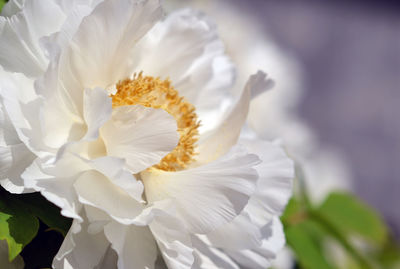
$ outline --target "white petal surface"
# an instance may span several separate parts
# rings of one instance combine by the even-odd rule
[[[30,79],[21,74],[8,72],[6,71],[0,65],[0,91],[2,107],[1,108],[3,114],[2,117],[2,124],[6,125],[4,127],[8,133],[8,138],[4,137],[4,139],[10,139],[15,142],[8,141],[10,142],[6,144],[17,144],[20,140],[24,140],[25,137],[20,129],[30,129],[30,126],[26,119],[26,116],[23,111],[22,106],[34,100],[37,96],[34,91],[33,80]],[[12,137],[15,133],[16,131],[19,137]],[[7,134],[3,132],[3,136]]]
[[[263,162],[255,166],[259,174],[259,178],[257,182],[257,189],[240,215],[227,225],[222,226],[203,237],[198,237],[205,242],[210,251],[214,250],[218,248],[238,263],[245,268],[267,268],[275,257],[277,252],[284,246],[285,241],[281,223],[278,218],[291,195],[292,189],[292,180],[294,176],[294,170],[293,163],[287,156],[279,144],[276,144],[265,141],[244,139],[240,138],[240,143],[247,147],[249,152],[258,154]],[[214,263],[218,262],[218,258],[213,258]]]
[[[233,145],[235,145],[238,139],[242,128],[246,120],[249,108],[252,92],[256,92],[260,90],[259,87],[269,85],[268,80],[265,74],[260,72],[255,75],[251,76],[245,87],[241,96],[236,105],[232,107],[231,111],[227,113],[227,115],[220,126],[214,130],[200,138],[199,145],[199,154],[196,158],[199,163],[206,163],[216,159],[220,156],[226,154]]]
[[[92,234],[88,232],[88,222],[79,223],[77,220],[75,220],[64,241],[58,253],[53,261],[53,268],[61,269],[84,268],[100,268],[107,254],[110,245],[103,232]]]
[[[255,193],[251,198],[248,205],[244,211],[248,213],[252,220],[260,226],[264,225],[270,221],[272,216],[280,215],[283,211],[292,194],[292,189],[294,174],[294,166],[293,161],[289,159],[280,145],[260,140],[251,140],[241,139],[240,142],[245,145],[249,152],[257,154],[263,162],[255,167],[259,175],[259,179],[257,183],[257,189]]]
[[[175,88],[190,102],[195,105],[197,113],[204,126],[211,126],[219,112],[211,118],[204,115],[211,110],[219,111],[223,98],[228,95],[229,88],[233,85],[235,74],[234,66],[227,58],[224,52],[224,47],[218,36],[216,26],[201,13],[193,10],[186,9],[170,13],[165,20],[156,24],[140,42],[134,52],[135,70],[137,72],[143,71],[146,75],[159,76],[164,79],[170,78]]]
[[[48,0],[30,0],[25,3],[21,11],[10,17],[0,17],[0,60],[4,68],[9,71],[20,72],[32,77],[42,74],[46,68],[47,62],[39,43],[40,38],[51,34],[57,31],[61,26],[65,18],[64,14],[58,5],[54,1]],[[17,11],[14,6],[6,13],[12,13]]]
[[[83,121],[84,115],[84,89],[91,89],[99,87],[104,89],[122,79],[129,77],[132,71],[129,55],[135,44],[157,20],[161,14],[160,6],[157,0],[144,1],[108,0],[96,5],[98,1],[90,5],[85,5],[79,8],[75,6],[69,15],[82,22],[79,26],[75,23],[69,27],[63,28],[59,36],[54,37],[62,50],[60,56],[55,58],[43,79],[37,82],[37,91],[45,97],[45,104],[42,110],[43,117],[42,121],[45,137],[45,144],[51,147],[57,148],[70,141],[81,139],[87,130]],[[92,13],[86,16],[94,5],[95,7]],[[47,40],[44,44],[48,50],[54,50],[46,45]],[[66,41],[69,45],[65,46]],[[49,53],[58,54],[50,51]]]
[[[132,62],[129,58],[136,43],[153,25],[160,18],[162,14],[161,8],[158,0],[140,1],[134,0],[130,1],[120,0],[108,0],[98,4],[91,14],[83,19],[81,24],[78,30],[72,39],[69,47],[61,56],[60,63],[61,73],[60,71],[61,79],[65,83],[67,91],[73,96],[77,94],[84,88],[93,88],[97,87],[106,88],[131,75],[132,71]]]
[[[104,232],[107,238],[118,255],[118,268],[144,268],[153,269],[157,256],[157,246],[154,238],[149,228],[145,226],[124,225],[114,222],[105,225]]]
[[[87,126],[87,132],[84,139],[90,140],[94,140],[98,138],[99,134],[99,130],[101,126],[111,118],[112,108],[112,101],[108,94],[106,90],[99,88],[93,89],[86,89],[84,92],[84,118],[86,122]]]
[[[89,171],[78,178],[74,185],[74,187],[81,203],[101,209],[116,220],[127,225],[138,216],[143,211],[143,206],[136,200],[123,190],[119,188],[101,173],[94,171]]]
[[[197,237],[199,236],[192,236],[192,240],[195,251],[195,264],[192,269],[208,269],[208,268],[212,269],[216,268],[233,269],[240,269],[239,265],[235,262],[226,254],[222,251],[218,249],[210,247],[210,243],[203,236]]]
[[[193,251],[192,246],[191,239],[188,233],[186,233],[183,223],[174,217],[163,214],[157,216],[153,222],[149,225],[150,229],[156,240],[165,262],[169,269],[187,269],[191,268],[194,261]]]
[[[250,217],[242,212],[239,216],[238,216],[231,222],[217,229],[206,235],[210,243],[213,247],[227,249],[232,249],[236,250],[241,249],[249,249],[260,246],[262,237],[261,231],[259,227],[252,223]]]
[[[3,105],[0,102],[0,127],[1,125],[0,132],[0,146],[15,145],[21,143],[20,138],[19,140],[18,135]]]
[[[218,39],[215,27],[207,22],[201,13],[189,10],[183,10],[171,14],[163,21],[158,23],[154,27],[138,44],[138,49],[135,53],[137,64],[134,68],[138,71],[142,70],[149,75],[165,78],[169,77],[174,83],[179,83],[188,70],[198,58],[202,56],[208,44]],[[181,92],[186,96],[187,92]],[[190,89],[194,91],[199,89]]]
[[[227,254],[244,268],[253,269],[260,269],[269,268],[271,265],[271,261],[276,258],[276,253],[284,247],[285,243],[285,238],[282,225],[278,217],[274,217],[273,221],[266,227],[263,229],[268,229],[268,236],[265,236],[266,239],[263,240],[262,245],[258,248],[238,251],[226,250]]]
[[[101,135],[105,144],[108,155],[126,159],[128,169],[133,173],[137,173],[160,162],[162,158],[174,149],[177,145],[179,140],[179,136],[175,119],[164,110],[148,108],[138,105],[133,106],[124,106],[113,109],[112,120],[105,124],[101,129]]]
[[[109,157],[103,157],[87,162],[91,167],[105,175],[111,182],[122,189],[135,200],[141,202],[143,201],[142,196],[144,188],[142,182],[136,179],[131,173],[124,169],[125,163],[124,159]]]
[[[260,160],[254,155],[249,155],[238,148],[235,148],[225,156],[215,161],[199,167],[184,170],[176,172],[167,172],[153,169],[149,171],[142,172],[141,174],[145,189],[146,196],[149,202],[167,199],[172,199],[177,208],[180,218],[192,233],[206,233],[232,220],[243,208],[247,203],[250,196],[253,192],[255,188],[255,184],[258,177],[256,172],[253,168]]]
[[[35,158],[34,154],[29,151],[23,143],[18,144],[7,147],[0,147],[0,172],[0,182],[1,186],[10,192],[19,194],[34,191],[31,189],[26,187],[24,182],[21,176],[24,171],[31,165]]]
[[[1,16],[8,17],[10,17],[15,14],[22,10],[23,7],[26,0],[9,0],[3,7],[3,8],[1,11]]]
[[[84,171],[88,169],[86,164],[76,157],[71,155],[68,155],[61,159],[56,166],[52,165],[45,165],[38,159],[29,166],[22,175],[26,186],[41,192],[42,195],[62,209],[61,214],[67,217],[81,219],[81,218],[78,214],[82,206],[78,201],[78,198],[74,189],[73,185],[79,175]]]

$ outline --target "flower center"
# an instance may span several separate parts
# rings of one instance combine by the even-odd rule
[[[196,115],[194,106],[183,99],[173,87],[169,79],[163,80],[149,76],[145,76],[141,73],[134,75],[133,79],[127,79],[119,82],[116,86],[117,92],[112,97],[112,104],[113,108],[121,106],[132,105],[141,105],[148,107],[159,109],[163,109],[175,118],[180,136],[179,142],[176,148],[162,159],[160,163],[153,167],[166,171],[175,171],[183,169],[194,160],[195,150],[195,143],[197,142],[199,122]]]

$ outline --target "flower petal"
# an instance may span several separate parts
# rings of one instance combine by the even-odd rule
[[[111,118],[112,108],[112,100],[109,96],[106,90],[99,88],[93,89],[86,89],[84,92],[84,118],[86,122],[88,130],[84,138],[82,139],[93,140],[98,138],[99,134],[99,130],[101,126]]]
[[[137,201],[141,202],[143,201],[142,196],[144,188],[142,182],[138,180],[129,172],[124,169],[125,163],[123,159],[116,158],[110,157],[101,157],[103,158],[98,158],[92,161],[88,161],[88,164],[94,169],[100,172],[106,176],[111,182],[122,189],[134,199]]]
[[[192,236],[192,240],[195,251],[195,259],[196,257],[194,269],[213,268],[236,269],[240,269],[240,267],[226,254],[222,251],[218,249],[210,247],[210,243],[208,242],[206,237],[204,237]]]
[[[176,172],[167,172],[153,169],[149,171],[142,172],[141,175],[145,188],[146,196],[149,202],[167,199],[172,199],[177,208],[180,220],[184,222],[190,232],[195,233],[206,233],[230,221],[241,212],[255,188],[255,184],[258,177],[256,172],[252,167],[256,165],[259,161],[255,155],[250,155],[241,149],[234,147],[230,152],[221,158],[215,161],[199,167],[184,170]]]
[[[107,238],[118,255],[118,268],[146,268],[153,269],[157,256],[157,246],[154,238],[148,227],[142,226],[129,225],[129,226],[120,224],[115,222],[111,222],[104,227],[104,232]]]
[[[10,192],[19,194],[21,193],[34,192],[31,188],[26,188],[24,181],[21,176],[25,169],[30,166],[36,157],[31,151],[29,151],[23,143],[18,144],[7,147],[0,147],[0,159],[1,157],[0,165],[0,182],[1,186]]]
[[[85,88],[94,88],[96,87],[107,88],[121,80],[130,76],[133,71],[131,66],[133,63],[129,58],[137,42],[154,24],[157,20],[161,18],[162,12],[160,4],[158,0],[141,1],[135,0],[130,1],[120,0],[106,0],[96,6],[92,13],[83,19],[67,50],[62,53],[60,61],[60,72],[61,78],[71,95],[75,95],[74,91],[80,91]]]
[[[101,267],[106,255],[109,255],[109,246],[110,244],[102,231],[98,233],[94,234],[88,232],[88,221],[84,217],[85,221],[81,223],[77,220],[74,221],[59,251],[53,261],[53,268],[61,269],[82,268],[97,268]]]
[[[81,219],[78,213],[81,209],[82,205],[78,202],[78,198],[73,187],[73,185],[80,173],[86,169],[85,164],[78,159],[71,156],[69,156],[62,159],[59,163],[56,168],[51,165],[46,166],[41,163],[40,159],[36,159],[24,172],[22,175],[25,185],[38,191],[51,202],[61,208],[61,214],[67,217]]]
[[[21,11],[24,5],[26,0],[9,0],[3,7],[1,11],[1,16],[8,17],[10,17],[15,14]]]
[[[147,108],[139,105],[118,107],[113,110],[112,119],[101,128],[101,135],[105,143],[108,155],[126,159],[128,169],[133,173],[137,173],[160,162],[162,158],[174,149],[177,145],[179,140],[179,136],[175,119],[165,111],[160,109]]]
[[[246,120],[252,93],[259,91],[259,87],[262,87],[268,85],[266,75],[265,73],[259,72],[255,75],[251,76],[244,89],[240,98],[236,104],[227,115],[220,126],[214,130],[200,138],[199,145],[199,154],[196,159],[200,163],[206,163],[216,159],[228,152],[231,147],[236,144],[240,134],[240,132]]]
[[[144,71],[145,74],[164,78],[170,78],[174,86],[179,92],[183,96],[196,107],[196,112],[205,127],[210,126],[215,121],[215,117],[222,113],[214,113],[213,117],[206,117],[208,112],[212,109],[219,111],[224,98],[228,95],[229,89],[233,85],[235,76],[235,68],[225,55],[223,43],[219,40],[216,26],[201,12],[185,9],[169,14],[164,21],[158,22],[138,44],[134,54],[134,61],[138,63],[135,67],[136,72]]]
[[[4,68],[9,71],[24,73],[25,75],[33,77],[41,75],[45,70],[48,62],[44,55],[39,43],[40,38],[51,34],[57,31],[61,26],[65,19],[65,15],[55,1],[47,0],[31,0],[26,1],[21,11],[10,17],[0,17],[0,60]],[[18,10],[9,10],[10,15]]]
[[[226,250],[226,253],[243,267],[246,268],[251,268],[258,269],[269,268],[271,265],[271,261],[276,258],[276,253],[284,247],[285,243],[285,237],[282,225],[278,217],[274,217],[273,221],[268,226],[270,234],[263,240],[262,244],[259,248],[235,251],[230,250]]]
[[[263,162],[255,167],[259,175],[259,179],[257,183],[257,189],[245,209],[253,221],[260,226],[263,226],[271,220],[272,216],[281,215],[292,194],[292,189],[294,174],[294,165],[292,160],[290,160],[280,145],[274,144],[267,141],[242,139],[241,138],[240,143],[246,146],[249,152],[253,153],[259,156],[262,161]]]
[[[102,210],[119,222],[126,224],[129,224],[141,213],[144,208],[140,203],[123,190],[114,185],[111,181],[102,174],[96,171],[88,171],[76,180],[74,187],[81,203],[98,208]]]
[[[154,236],[157,242],[165,262],[170,269],[187,269],[192,268],[194,260],[192,245],[190,236],[185,232],[185,228],[182,222],[175,218],[166,214],[162,214],[157,216],[153,222],[149,224],[150,229]]]
[[[213,231],[206,235],[212,246],[216,248],[231,249],[231,248],[235,250],[242,249],[249,249],[260,246],[262,237],[261,232],[259,227],[252,223],[250,217],[246,214],[242,213],[233,220],[233,221]]]
[[[284,237],[281,224],[278,218],[291,195],[292,189],[292,179],[294,176],[294,170],[293,163],[287,156],[281,147],[277,144],[254,139],[253,140],[240,138],[240,143],[247,147],[249,152],[258,154],[263,162],[255,166],[259,174],[256,191],[251,197],[248,203],[240,215],[227,225],[222,226],[208,234],[198,238],[206,242],[210,252],[216,248],[218,248],[242,266],[246,268],[265,268],[270,266],[271,260],[275,258],[276,254],[284,245]],[[212,260],[219,260],[215,258]]]

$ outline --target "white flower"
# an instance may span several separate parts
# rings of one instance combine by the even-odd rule
[[[203,245],[209,241],[232,257],[231,264],[247,262],[249,248],[268,263],[276,249],[282,247],[284,238],[276,216],[280,214],[291,193],[292,164],[279,146],[263,141],[240,138],[240,133],[247,116],[251,97],[269,88],[271,83],[262,71],[251,77],[237,99],[230,98],[230,90],[235,77],[233,66],[224,54],[224,49],[217,36],[215,26],[200,14],[187,10],[174,13],[162,20],[162,11],[158,0],[53,1],[49,0],[27,0],[8,3],[0,20],[0,88],[2,111],[1,156],[2,186],[12,192],[39,191],[49,200],[59,206],[63,215],[74,218],[74,222],[54,262],[56,268],[153,268],[159,251],[168,268],[207,268],[206,262],[221,266],[214,256],[218,249],[203,249]],[[276,241],[269,240],[271,233],[278,234]]]

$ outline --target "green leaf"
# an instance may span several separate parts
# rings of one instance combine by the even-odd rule
[[[288,203],[284,212],[281,218],[283,222],[290,222],[291,220],[295,215],[300,213],[302,208],[297,199],[293,198],[291,198]]]
[[[5,194],[1,192],[0,201],[0,240],[6,240],[8,244],[9,250],[9,260],[12,261],[22,250],[36,235],[39,227],[39,223],[37,219],[24,207],[24,204],[15,199],[10,195]]]
[[[331,193],[323,203],[316,211],[328,220],[344,235],[358,235],[367,240],[380,245],[384,244],[387,238],[387,229],[384,223],[376,212],[376,211],[354,196],[346,193]]]
[[[0,11],[1,11],[6,2],[6,0],[0,0]]]
[[[29,211],[35,216],[37,217],[52,229],[57,231],[61,233],[65,237],[71,225],[72,221],[71,219],[65,217],[60,214],[60,208],[59,208],[50,202],[46,200],[43,196],[38,193],[34,193],[32,194],[27,194],[20,197],[20,201],[24,203]]]
[[[307,220],[292,226],[288,227],[285,231],[288,244],[294,252],[302,268],[313,269],[332,269],[334,268],[327,260],[324,255],[323,249],[321,245],[322,241],[322,237],[324,236],[325,232],[317,223]]]

